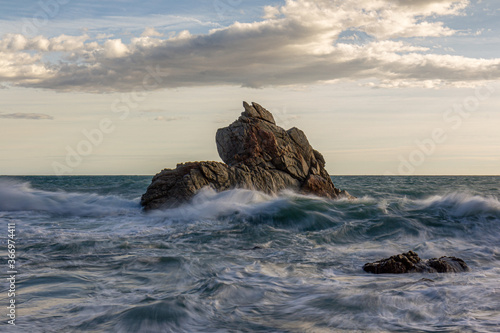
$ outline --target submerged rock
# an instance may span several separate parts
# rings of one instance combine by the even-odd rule
[[[271,113],[256,103],[250,104],[243,102],[244,110],[239,118],[228,126],[218,130],[216,134],[217,150],[223,162],[191,162],[180,164],[174,169],[165,169],[153,177],[151,184],[141,199],[141,205],[148,209],[166,208],[176,206],[189,200],[203,187],[210,186],[218,192],[234,188],[254,189],[268,193],[276,193],[285,189],[290,189],[298,192],[330,198],[354,198],[346,192],[335,188],[325,168],[325,161],[322,154],[312,148],[303,132],[295,127],[285,130],[277,125]]]
[[[370,273],[379,274],[389,273],[391,274],[414,273],[420,273],[427,272],[431,273],[435,272],[440,273],[450,273],[464,272],[469,270],[467,264],[461,259],[454,257],[449,257],[445,256],[438,258],[434,258],[426,260],[422,260],[415,252],[410,251],[408,252],[397,255],[371,263],[368,263],[363,266],[363,270]]]

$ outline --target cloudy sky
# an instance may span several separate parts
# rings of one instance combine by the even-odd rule
[[[279,125],[286,128],[296,126],[305,132],[313,146],[325,155],[328,170],[332,175],[369,174],[500,174],[500,5],[494,0],[340,0],[251,1],[245,0],[168,1],[26,0],[22,7],[14,2],[0,2],[0,174],[4,175],[150,174],[184,161],[219,160],[215,144],[215,131],[238,118],[244,100],[258,102],[272,112]]]

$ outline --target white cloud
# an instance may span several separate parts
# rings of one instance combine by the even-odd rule
[[[8,51],[6,50],[8,50],[12,52],[24,50],[26,48],[27,44],[28,43],[27,38],[20,34],[6,34],[0,42],[0,50]]]
[[[0,42],[0,51],[7,56],[0,59],[6,66],[0,68],[0,79],[14,85],[61,90],[98,92],[111,91],[130,91],[149,82],[147,90],[173,87],[213,85],[240,85],[250,87],[274,86],[345,80],[371,80],[374,87],[402,87],[415,86],[433,88],[445,86],[463,86],[500,78],[500,59],[480,59],[457,56],[433,54],[428,48],[414,44],[418,39],[405,40],[405,38],[446,37],[457,33],[436,19],[442,15],[462,15],[469,2],[464,0],[396,0],[287,0],[285,5],[278,7],[266,7],[264,17],[261,21],[250,23],[235,23],[225,28],[215,29],[204,35],[191,35],[188,30],[164,38],[153,28],[146,28],[140,37],[131,38],[127,45],[120,39],[109,39],[101,42],[89,41],[89,36],[60,36],[49,39],[39,36],[30,39],[18,34],[6,35]],[[341,35],[348,30],[370,37],[352,44]],[[60,63],[44,61],[45,55],[55,51],[63,52],[66,60]],[[152,68],[159,68],[162,73],[168,73],[168,77],[163,74],[151,75]]]
[[[280,11],[278,7],[270,6],[265,6],[264,9],[264,14],[263,18],[266,19],[273,19],[279,16],[280,15]]]
[[[143,37],[159,37],[163,36],[163,34],[156,31],[154,27],[147,27],[141,35]]]
[[[7,52],[27,51],[31,50],[43,52],[66,52],[84,49],[86,46],[85,42],[89,39],[89,35],[75,36],[70,36],[62,34],[62,35],[48,39],[42,36],[37,36],[33,38],[27,38],[21,34],[6,34],[0,41],[0,51]]]
[[[31,55],[27,53],[19,52],[21,53],[5,53],[0,51],[0,80],[5,83],[10,83],[18,85],[25,85],[41,83],[53,77],[55,74],[48,66],[41,62],[41,55]]]
[[[121,39],[115,39],[113,40],[107,40],[104,44],[104,53],[106,58],[118,58],[123,57],[127,55],[129,51],[127,46],[126,45],[122,43]]]
[[[89,35],[75,36],[68,36],[64,34],[50,39],[50,44],[49,48],[51,51],[66,52],[79,50],[84,48],[84,43],[89,39]]]
[[[106,39],[114,37],[114,34],[110,34],[100,33],[96,35],[95,39],[99,40]]]

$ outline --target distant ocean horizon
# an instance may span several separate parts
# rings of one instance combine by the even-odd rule
[[[331,174],[332,181],[339,177],[496,177],[500,176],[500,174],[433,174],[413,174],[409,175],[401,174]],[[0,175],[0,177],[67,177],[148,177],[152,178],[155,174],[77,174],[65,175],[43,174],[9,174],[5,175]]]
[[[356,200],[331,200],[285,191],[276,196],[245,189],[236,189],[218,193],[205,188],[189,203],[177,208],[144,213],[139,202],[153,176],[94,175],[90,176],[67,176],[0,176],[0,212],[3,277],[7,276],[9,230],[15,229],[16,311],[15,326],[7,324],[10,282],[5,278],[1,281],[0,304],[4,309],[0,332],[335,332],[342,331],[389,332],[499,332],[500,326],[500,176],[465,176],[419,175],[411,176],[343,175],[331,176],[335,186],[357,196]],[[363,264],[411,250],[424,259],[448,255],[462,258],[471,269],[465,273],[437,274],[374,275],[362,271]]]

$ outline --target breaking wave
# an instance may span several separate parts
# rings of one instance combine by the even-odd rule
[[[84,216],[103,216],[125,214],[138,209],[139,205],[137,200],[127,200],[114,195],[101,195],[94,193],[73,193],[60,190],[54,192],[41,190],[32,188],[30,182],[21,182],[16,180],[6,179],[0,179],[0,211],[38,211],[61,215]]]
[[[495,196],[489,196],[485,197],[464,192],[455,192],[444,195],[436,195],[420,200],[415,200],[415,204],[423,209],[427,209],[445,211],[451,215],[457,217],[462,217],[476,215],[489,214],[497,216],[500,216],[500,201]]]

